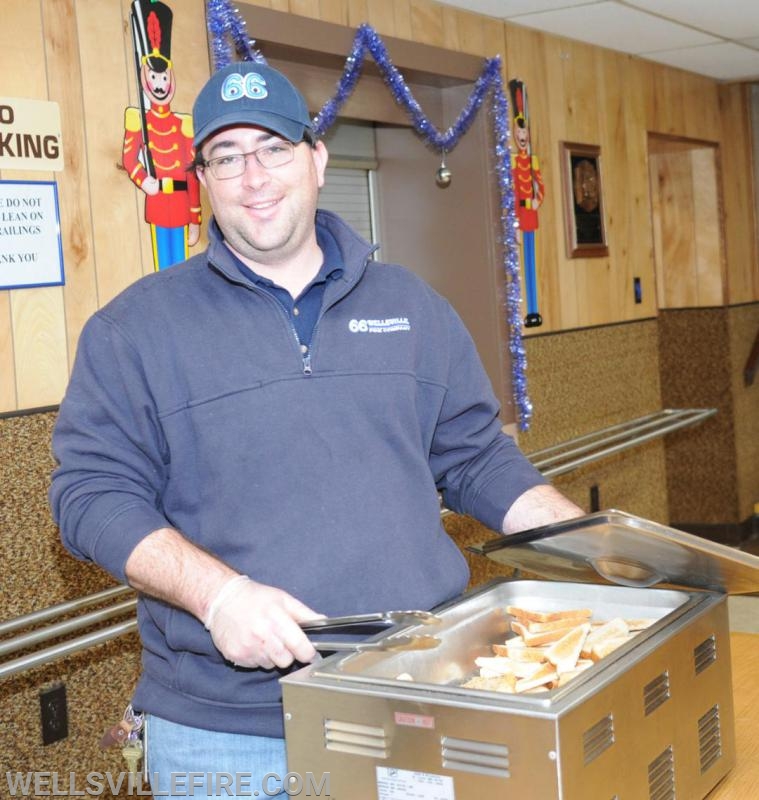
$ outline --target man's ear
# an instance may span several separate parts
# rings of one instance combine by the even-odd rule
[[[316,170],[319,189],[324,186],[324,176],[329,157],[327,149],[323,142],[320,139],[311,150],[312,157]]]

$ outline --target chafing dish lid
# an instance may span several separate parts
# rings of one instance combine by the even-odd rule
[[[609,510],[507,536],[468,548],[472,552],[486,556],[494,561],[555,580],[594,583],[606,583],[637,587],[661,585],[699,589],[731,594],[759,592],[759,557],[620,511]]]

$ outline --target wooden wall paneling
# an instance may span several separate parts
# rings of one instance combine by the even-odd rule
[[[288,12],[289,10],[289,0],[271,0],[268,6],[270,8],[277,11]]]
[[[558,166],[558,140],[561,136],[563,117],[556,113],[556,104],[564,102],[561,87],[555,84],[556,68],[559,63],[555,56],[554,42],[538,31],[512,25],[504,25],[504,90],[508,93],[508,80],[521,79],[527,87],[530,110],[531,132],[533,153],[537,156],[545,186],[545,200],[539,211],[539,225],[536,236],[536,266],[538,285],[538,307],[543,319],[543,326],[524,330],[524,336],[553,331],[561,327],[560,287],[557,268],[560,247],[563,252],[563,234],[556,221],[563,225],[560,172]],[[557,238],[557,230],[562,238]]]
[[[693,307],[698,305],[698,290],[695,278],[695,243],[693,189],[689,152],[685,151],[674,151],[655,155],[658,185],[662,194],[659,207],[661,216],[662,248],[660,263],[663,270],[664,295],[660,306],[667,308]]]
[[[68,376],[67,366],[65,318],[62,287],[45,287],[13,290],[9,293],[17,409],[58,403],[62,396]],[[0,44],[3,55],[3,93],[11,96],[47,100],[48,94],[41,3],[13,1],[4,5],[4,30]],[[45,181],[55,180],[56,174],[51,172],[6,170],[1,177],[12,180]]]
[[[663,261],[662,203],[662,194],[659,184],[659,162],[655,154],[649,153],[648,162],[650,194],[649,204],[651,213],[652,241],[655,276],[655,285],[657,309],[666,307],[666,292],[665,273]]]
[[[693,187],[694,215],[695,274],[699,306],[720,306],[727,300],[724,285],[724,249],[721,233],[721,205],[719,194],[715,147],[702,147],[689,151]]]
[[[684,99],[681,93],[684,89],[683,82],[683,73],[679,70],[661,65],[654,64],[651,70],[653,99],[649,121],[649,130],[670,135],[682,135],[685,128],[685,116]]]
[[[442,6],[443,46],[448,49],[458,51],[462,49],[460,44],[458,18],[457,9],[450,6]]]
[[[483,56],[486,58],[492,58],[496,56],[501,56],[503,67],[504,81],[505,79],[505,64],[506,60],[505,35],[505,26],[501,21],[489,18],[483,19]]]
[[[3,77],[3,95],[24,97],[28,96],[24,83],[25,71],[18,66],[27,63],[28,56],[26,36],[33,37],[39,28],[40,14],[39,6],[24,0],[18,0],[3,5],[3,23],[0,27],[0,73]],[[18,409],[17,398],[12,309],[11,304],[12,290],[1,290],[0,295],[0,411],[11,411]],[[12,170],[0,173],[2,179],[19,178]],[[39,60],[36,65],[38,69],[41,65]]]
[[[567,40],[561,40],[560,51],[560,69],[564,95],[563,109],[565,116],[564,138],[570,141],[594,145],[600,144],[599,116],[600,112],[599,89],[595,76],[600,63],[597,59],[598,48]],[[559,262],[560,290],[562,327],[576,327],[599,323],[603,318],[602,308],[608,303],[607,291],[609,271],[608,258],[567,258]],[[559,219],[559,226],[563,225],[563,205],[562,215]],[[563,238],[563,227],[560,232]]]
[[[351,0],[348,9],[348,26],[354,29],[363,23],[367,23],[369,19],[368,5],[366,0]]]
[[[319,16],[322,21],[331,22],[337,24],[348,25],[348,0],[319,0]]]
[[[58,404],[62,399],[68,379],[63,293],[60,287],[45,287],[41,288],[14,291],[11,295],[11,303],[14,333],[14,349],[16,360],[16,378],[19,410]]]
[[[748,87],[740,84],[719,85],[719,105],[721,113],[722,144],[720,158],[723,187],[725,238],[727,262],[728,303],[734,304],[759,300],[759,255],[757,251],[757,225],[752,174],[752,153]]]
[[[191,114],[196,96],[209,77],[212,69],[205,13],[205,0],[169,0],[174,12],[172,40],[172,57],[176,78],[176,92],[171,104],[173,110],[180,113]],[[201,188],[201,197],[203,222],[200,241],[189,250],[191,256],[203,250],[207,245],[207,222],[210,217],[210,208],[207,204],[205,193]],[[153,270],[151,253],[147,271]],[[249,35],[255,40],[256,31],[249,31]],[[143,228],[148,229],[148,225],[143,222]]]
[[[629,267],[623,288],[625,300],[626,319],[646,318],[655,316],[657,312],[657,298],[654,247],[653,216],[650,209],[651,197],[648,157],[648,134],[643,122],[646,118],[645,72],[640,69],[641,61],[632,57],[626,57],[625,68],[623,75],[625,123],[627,133],[625,154],[617,154],[625,165],[628,184],[627,201],[627,238],[622,255]],[[634,277],[639,277],[641,284],[641,303],[635,303],[632,282]]]
[[[414,41],[444,48],[444,38],[442,6],[429,0],[409,0],[411,15],[411,27],[412,37]]]
[[[393,5],[387,0],[366,0],[366,17],[363,21],[368,22],[381,36],[396,36],[395,29],[395,18]]]
[[[486,18],[481,15],[446,6],[443,9],[444,28],[446,28],[446,41],[448,41],[448,26],[455,28],[455,36],[451,38],[450,48],[464,52],[482,56],[486,55],[484,28]]]
[[[627,250],[631,237],[630,222],[627,211],[631,204],[630,178],[641,168],[640,164],[631,163],[627,153],[628,128],[625,110],[627,91],[625,79],[627,60],[625,56],[604,50],[600,59],[598,77],[601,104],[599,114],[605,225],[609,252],[608,305],[605,313],[606,321],[624,320],[632,318],[628,305],[628,295],[632,299],[632,283],[635,265],[631,263]]]
[[[75,0],[44,0],[43,7],[48,88],[50,99],[58,102],[60,109],[65,169],[55,175],[58,186],[65,274],[64,295],[68,368],[72,366],[79,335],[86,321],[97,309],[97,288],[90,209],[87,195],[89,179],[85,140],[85,125],[77,33]]]
[[[408,0],[391,0],[393,8],[395,29],[395,37],[411,40],[413,38],[413,34],[411,14],[411,8]]]
[[[295,15],[303,16],[318,19],[320,11],[319,6],[319,0],[289,0],[289,12]]]
[[[146,259],[142,249],[143,234],[143,204],[136,189],[121,167],[121,149],[124,131],[123,125],[125,108],[133,102],[131,73],[133,69],[128,19],[123,10],[127,3],[77,0],[77,21],[82,77],[82,85],[90,182],[89,186],[98,289],[98,305],[102,306],[143,274],[143,264]]]
[[[16,380],[13,347],[13,342],[10,301],[10,293],[6,291],[0,291],[0,413],[15,410],[17,407]]]

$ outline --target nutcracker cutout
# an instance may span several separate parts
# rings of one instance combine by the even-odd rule
[[[175,92],[176,82],[171,56],[171,34],[173,13],[166,4],[157,0],[133,0],[130,17],[140,102],[139,108],[128,107],[125,112],[125,131],[122,156],[122,163],[132,181],[145,195],[145,221],[150,225],[154,268],[160,270],[189,257],[189,247],[198,242],[201,217],[199,184],[194,169],[188,169],[194,159],[192,115],[173,112],[170,105]]]
[[[538,210],[543,201],[545,191],[537,156],[532,153],[528,107],[526,89],[523,82],[515,79],[509,82],[512,107],[512,125],[513,143],[511,155],[511,164],[517,223],[520,233],[525,292],[527,304],[527,314],[525,320],[525,327],[536,327],[542,325],[542,318],[538,310],[538,298],[535,247],[535,234],[538,227]]]

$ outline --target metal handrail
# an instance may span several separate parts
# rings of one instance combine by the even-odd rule
[[[643,444],[673,431],[693,426],[716,414],[717,408],[704,409],[667,409],[632,420],[605,428],[532,453],[527,454],[527,458],[546,477],[561,475],[606,457]]]
[[[527,454],[527,459],[547,477],[563,474],[610,455],[632,448],[676,430],[692,426],[716,414],[716,408],[701,409],[667,409],[574,438],[565,442]],[[137,602],[136,597],[121,599],[126,595],[135,594],[130,587],[121,585],[87,596],[68,601],[0,623],[0,636],[31,627],[96,605],[120,601],[113,605],[47,626],[39,630],[23,633],[0,643],[0,656],[25,649],[89,626],[133,611]],[[0,680],[26,670],[58,659],[137,630],[136,616],[132,614],[129,618],[121,622],[0,664]],[[446,516],[452,512],[442,506],[441,515]]]
[[[0,663],[0,680],[39,665],[46,664],[58,659],[131,632],[138,628],[134,611],[137,601],[136,596],[102,608],[25,633],[19,634],[0,643],[0,656],[26,649],[115,617],[131,614],[129,618],[118,623],[58,644]],[[58,604],[0,623],[0,635],[4,635],[98,605],[119,600],[126,595],[135,594],[130,587],[121,585],[93,594]]]

